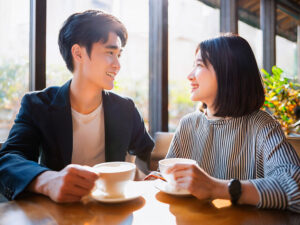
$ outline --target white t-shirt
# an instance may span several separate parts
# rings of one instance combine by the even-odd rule
[[[101,162],[105,162],[105,139],[104,118],[104,114],[102,104],[92,112],[88,114],[82,114],[72,109],[73,137],[73,142],[72,163],[74,164],[87,165],[92,166]]]

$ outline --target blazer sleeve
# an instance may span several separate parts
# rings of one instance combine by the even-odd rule
[[[15,198],[24,191],[31,181],[39,174],[49,169],[38,164],[39,151],[40,137],[38,129],[34,124],[31,111],[33,106],[30,103],[30,95],[26,94],[21,101],[21,107],[10,132],[7,141],[3,145],[0,151],[0,191],[4,196],[10,200]]]
[[[129,153],[132,155],[136,155],[141,156],[149,154],[153,150],[154,144],[153,140],[147,131],[145,127],[143,119],[135,105],[131,99],[129,99],[129,100],[132,105],[132,122],[133,122],[131,139],[129,147]]]

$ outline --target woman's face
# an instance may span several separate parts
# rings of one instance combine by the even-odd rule
[[[206,67],[201,57],[200,50],[198,50],[197,55],[196,53],[194,67],[192,71],[187,77],[191,84],[191,100],[194,101],[200,101],[204,103],[209,107],[213,104],[216,97],[217,91],[217,79],[216,74],[211,64],[210,65],[209,61]]]

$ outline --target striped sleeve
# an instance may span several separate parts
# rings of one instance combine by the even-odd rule
[[[259,208],[267,208],[288,209],[292,211],[300,213],[300,161],[298,156],[294,149],[287,141],[279,124],[275,124],[273,123],[265,126],[258,135],[259,139],[263,140],[257,154],[258,160],[264,164],[263,178],[255,179],[250,180],[259,192],[260,197],[260,201],[258,205]]]

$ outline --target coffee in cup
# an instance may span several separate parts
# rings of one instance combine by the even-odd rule
[[[98,164],[93,167],[95,171],[98,175],[99,177],[96,182],[96,186],[95,188],[99,189],[109,198],[117,198],[124,197],[124,192],[126,184],[134,179],[136,169],[136,165],[132,163],[126,162],[108,162],[104,163]]]

